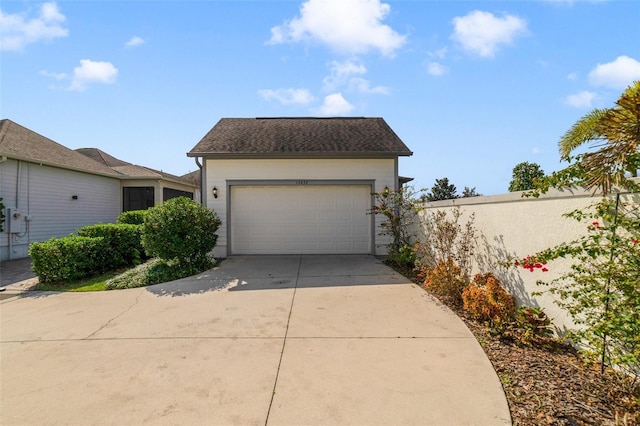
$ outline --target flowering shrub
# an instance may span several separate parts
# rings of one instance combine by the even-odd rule
[[[498,279],[490,273],[476,274],[470,285],[465,288],[462,293],[463,307],[469,314],[477,320],[489,323],[492,326],[501,326],[505,324],[514,316],[516,308],[514,298],[502,288]]]
[[[586,223],[587,234],[574,241],[545,250],[530,257],[537,262],[550,261],[559,258],[572,258],[573,262],[570,271],[549,283],[538,281],[539,285],[547,287],[549,292],[559,297],[558,305],[566,309],[580,329],[571,331],[570,335],[588,352],[599,357],[603,365],[616,365],[636,377],[640,376],[640,246],[640,206],[637,201],[622,202],[618,194],[615,202],[605,199],[588,211],[576,210],[564,216]]]
[[[536,269],[540,269],[542,272],[546,272],[550,271],[546,268],[547,262],[545,261],[537,261],[532,256],[528,256],[521,260],[516,260],[514,263],[515,266],[519,266],[532,272]]]
[[[388,236],[392,238],[387,245],[388,257],[388,261],[399,266],[413,268],[416,258],[413,239],[413,235],[410,231],[416,220],[417,215],[421,208],[413,196],[412,188],[403,188],[398,191],[392,191],[386,188],[381,192],[372,194],[376,203],[369,212],[372,214],[382,214],[387,219],[380,225],[382,230],[379,235]]]

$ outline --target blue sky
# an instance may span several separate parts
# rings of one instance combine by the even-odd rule
[[[540,164],[546,173],[562,168],[557,150],[558,139],[578,119],[593,108],[612,106],[627,85],[640,78],[640,1],[392,1],[368,0],[244,1],[72,1],[41,2],[4,0],[0,5],[0,114],[70,148],[97,147],[123,160],[180,175],[197,169],[193,159],[185,155],[221,117],[312,116],[359,116],[383,117],[415,154],[400,161],[400,175],[415,177],[415,188],[430,188],[437,178],[447,177],[461,191],[466,185],[485,195],[506,193],[514,165],[526,160]]]

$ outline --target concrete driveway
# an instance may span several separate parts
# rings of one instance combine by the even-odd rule
[[[140,289],[87,293],[27,292],[0,302],[1,332],[0,422],[4,425],[81,424],[268,425],[339,424],[493,425],[510,424],[509,409],[496,373],[471,333],[452,312],[372,256],[291,256],[239,256],[226,259],[220,266],[195,277]]]

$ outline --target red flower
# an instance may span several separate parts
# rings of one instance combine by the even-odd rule
[[[634,244],[638,244],[639,240],[638,239],[634,239],[633,242]]]
[[[542,268],[542,272],[547,272],[550,271],[546,268]]]

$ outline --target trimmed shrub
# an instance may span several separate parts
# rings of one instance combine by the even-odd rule
[[[149,210],[132,210],[121,213],[118,217],[116,221],[119,224],[125,224],[142,225],[147,214]]]
[[[435,266],[427,271],[426,278],[424,282],[424,287],[438,296],[444,299],[445,302],[451,303],[457,306],[461,304],[462,300],[462,292],[466,285],[466,281],[459,266],[450,257],[446,260],[438,260]]]
[[[117,269],[122,267],[140,264],[144,255],[144,251],[141,240],[142,229],[142,225],[122,224],[98,224],[83,227],[77,231],[79,236],[90,237],[103,237],[107,246],[107,252],[105,255],[105,261],[104,270],[110,270]]]
[[[107,290],[142,287],[149,285],[167,282],[176,280],[194,275],[201,271],[193,264],[181,264],[176,261],[168,262],[162,259],[155,258],[126,271],[119,275],[108,280],[105,285]]]
[[[501,287],[499,280],[490,273],[484,274],[476,274],[470,285],[463,290],[462,295],[464,309],[477,320],[487,322],[493,326],[505,325],[508,321],[514,317],[516,311],[515,300],[512,296]]]
[[[214,211],[204,207],[197,202],[185,197],[179,197],[166,201],[161,205],[151,208],[147,214],[143,225],[142,242],[144,247],[148,254],[170,261],[176,260],[182,265],[195,264],[197,269],[209,267],[211,263],[209,256],[217,241],[216,231],[221,223]]]
[[[105,255],[108,251],[107,244],[102,237],[94,237],[71,236],[62,238],[55,238],[45,242],[35,242],[30,244],[29,255],[32,260],[32,267],[41,282],[53,283],[58,282],[67,282],[104,272]]]

